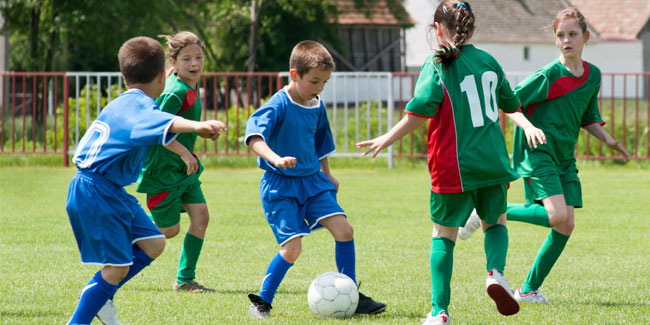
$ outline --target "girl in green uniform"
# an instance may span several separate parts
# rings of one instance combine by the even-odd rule
[[[487,293],[496,303],[498,311],[505,316],[518,313],[519,307],[504,276],[508,243],[505,212],[507,183],[519,177],[511,167],[502,131],[499,125],[499,109],[521,115],[520,125],[526,132],[526,139],[533,145],[544,141],[543,133],[528,122],[519,110],[520,102],[512,90],[500,65],[491,55],[467,43],[474,30],[474,15],[469,3],[447,0],[440,3],[435,12],[432,26],[440,49],[427,57],[416,83],[413,99],[407,104],[405,117],[387,133],[374,139],[357,143],[358,147],[369,147],[363,155],[373,152],[374,156],[397,140],[421,126],[428,120],[428,165],[432,180],[430,200],[431,218],[434,223],[430,259],[432,282],[432,309],[424,320],[425,324],[447,324],[449,320],[450,285],[453,266],[453,252],[459,227],[464,225],[473,209],[477,211],[485,229],[485,249],[487,260]]]

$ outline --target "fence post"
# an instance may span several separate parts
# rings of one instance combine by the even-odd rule
[[[69,109],[68,105],[69,93],[69,82],[67,74],[64,74],[63,79],[64,77],[63,109],[63,153],[63,166],[68,168],[69,164],[68,154],[69,144],[69,139],[68,141],[69,133],[68,127],[69,125]]]
[[[387,108],[388,112],[387,123],[387,128],[386,133],[393,127],[393,114],[394,110],[393,91],[393,73],[389,73],[387,79],[388,77],[388,90],[387,101],[388,99]],[[394,167],[394,148],[392,144],[388,148],[388,168],[391,169]]]

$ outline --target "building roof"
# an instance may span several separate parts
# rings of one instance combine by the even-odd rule
[[[337,22],[340,25],[399,25],[405,27],[411,26],[416,23],[410,16],[399,1],[373,0],[367,1],[373,4],[365,8],[356,8],[354,0],[336,0],[335,3],[339,12]]]
[[[475,16],[475,31],[471,41],[480,42],[541,42],[546,43],[554,40],[551,24],[558,12],[566,6],[565,1],[559,0],[479,0],[470,2]]]
[[[633,40],[638,39],[639,34],[648,23],[650,16],[650,1],[645,0],[616,0],[612,1],[596,0],[568,0],[568,2],[583,13],[589,23],[598,33],[600,39],[609,40]]]

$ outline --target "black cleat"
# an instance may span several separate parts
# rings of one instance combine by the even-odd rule
[[[258,296],[253,294],[249,294],[248,297],[252,304],[249,308],[249,314],[254,317],[262,319],[268,318],[270,315],[270,310],[272,309],[272,305],[263,300]]]
[[[384,312],[387,306],[383,303],[375,301],[371,298],[366,296],[359,291],[359,302],[357,308],[355,312],[357,314],[366,314],[373,315],[378,314]]]

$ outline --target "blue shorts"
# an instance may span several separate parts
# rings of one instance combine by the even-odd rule
[[[262,177],[260,184],[260,192],[262,203],[266,218],[278,242],[281,246],[291,239],[301,236],[310,235],[312,230],[323,228],[318,222],[325,218],[345,213],[336,201],[336,189],[330,180],[321,172],[309,176],[297,177],[283,176],[267,171]]]
[[[70,183],[66,206],[70,221],[81,255],[82,263],[87,264],[121,266],[127,266],[132,264],[133,258],[132,248],[133,244],[140,240],[160,237],[165,238],[157,227],[147,216],[135,197],[129,194],[121,187],[96,174],[78,172]]]

